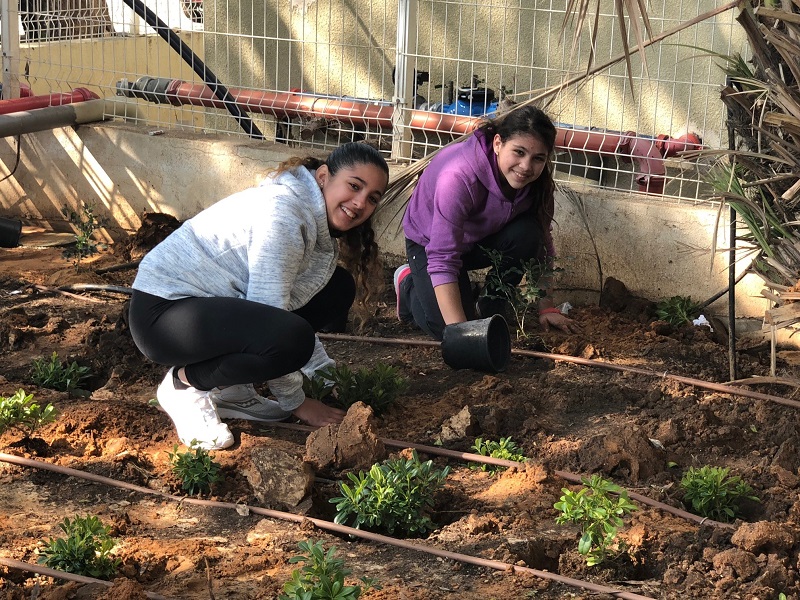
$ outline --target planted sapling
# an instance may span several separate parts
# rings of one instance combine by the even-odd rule
[[[743,499],[759,501],[758,497],[753,494],[753,489],[738,476],[728,475],[731,471],[727,468],[704,466],[698,469],[691,466],[683,477],[680,484],[685,493],[684,497],[687,502],[691,503],[692,513],[718,521],[729,522],[739,516],[739,502]]]
[[[578,546],[579,553],[586,557],[587,565],[592,566],[602,563],[606,558],[617,556],[625,551],[625,543],[617,539],[617,533],[624,523],[622,518],[637,508],[630,502],[626,491],[612,482],[595,474],[589,480],[583,479],[584,487],[576,493],[566,488],[562,489],[563,494],[554,506],[560,513],[556,519],[557,524],[574,523],[581,527],[581,536]]]
[[[61,360],[55,350],[49,359],[39,358],[33,360],[31,378],[34,383],[42,387],[67,392],[74,392],[89,376],[90,371],[88,367],[78,365],[75,361],[71,363]]]
[[[396,458],[373,465],[369,472],[347,473],[352,485],[339,481],[340,497],[329,499],[336,507],[335,523],[345,524],[352,519],[352,526],[356,528],[376,529],[391,534],[398,530],[407,535],[421,535],[436,528],[428,515],[433,508],[435,492],[441,487],[449,471],[449,467],[439,470],[434,468],[432,461],[421,462],[414,450],[410,459]]]
[[[487,440],[477,437],[472,447],[476,453],[485,456],[519,462],[525,462],[528,458],[521,452],[521,448],[509,437],[501,437],[499,441]],[[496,465],[470,463],[471,468],[475,469],[479,468],[484,471],[488,471],[493,475],[498,472],[504,471],[507,467]]]
[[[279,600],[357,600],[363,592],[373,589],[382,589],[372,578],[360,578],[364,586],[358,585],[349,586],[345,585],[345,578],[352,572],[344,567],[344,560],[335,557],[336,546],[332,546],[326,551],[321,540],[315,543],[309,540],[299,542],[299,549],[305,553],[291,558],[289,562],[293,564],[302,562],[306,564],[301,568],[293,571],[291,580],[285,583],[283,587],[284,594],[279,595]]]
[[[656,315],[659,320],[665,321],[676,327],[680,327],[692,323],[693,319],[699,316],[700,309],[700,305],[687,296],[673,296],[665,300],[660,301],[656,307]]]
[[[313,380],[323,380],[316,384],[312,381],[309,385],[309,391],[315,385],[321,390],[325,389],[325,382],[333,383],[328,392],[332,397],[335,404],[346,410],[355,403],[360,401],[371,407],[377,416],[386,410],[407,387],[408,381],[396,368],[379,362],[372,369],[364,368],[353,371],[345,365],[321,370]]]
[[[0,396],[0,435],[9,429],[16,429],[27,435],[31,435],[42,425],[55,421],[56,415],[56,409],[51,403],[43,407],[34,401],[34,395],[25,393],[21,388],[13,395],[9,397]]]
[[[94,214],[94,206],[84,204],[80,213],[66,206],[62,207],[62,213],[72,225],[74,225],[78,231],[75,242],[75,247],[64,251],[64,257],[74,257],[74,265],[78,267],[82,259],[92,255],[97,251],[97,244],[93,241],[92,237],[95,231],[100,227],[100,223]]]
[[[116,543],[110,535],[110,527],[105,525],[95,516],[80,517],[76,516],[73,521],[66,517],[59,527],[66,534],[65,538],[49,539],[46,549],[39,551],[41,555],[38,562],[54,569],[85,576],[109,580],[116,574],[121,560],[110,555]]]
[[[183,489],[189,495],[210,493],[212,485],[223,480],[221,472],[221,465],[213,460],[208,451],[198,446],[193,446],[189,452],[178,453],[178,445],[174,445],[173,452],[168,452],[172,472],[181,479]]]

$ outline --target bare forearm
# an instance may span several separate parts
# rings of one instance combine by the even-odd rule
[[[464,322],[467,320],[461,300],[459,288],[457,283],[453,282],[437,286],[434,290],[439,307],[446,325]]]

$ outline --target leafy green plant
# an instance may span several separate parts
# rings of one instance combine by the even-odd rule
[[[736,518],[739,513],[739,500],[744,499],[759,501],[758,497],[754,495],[751,487],[738,476],[731,476],[728,468],[704,466],[700,468],[690,467],[684,475],[680,483],[686,501],[691,503],[692,511],[696,514],[715,520],[728,522]]]
[[[478,454],[495,458],[520,462],[524,462],[528,458],[521,452],[521,448],[509,437],[501,437],[499,441],[488,440],[478,437],[471,448]],[[471,468],[487,471],[493,475],[498,472],[506,470],[507,467],[495,465],[471,463]]]
[[[13,396],[7,397],[0,396],[0,435],[9,429],[17,429],[28,435],[32,435],[42,425],[55,421],[57,411],[51,403],[43,407],[34,401],[34,394],[26,394],[24,390],[20,389]]]
[[[75,246],[64,251],[65,257],[73,257],[75,260],[74,265],[78,266],[81,260],[86,257],[90,256],[97,251],[97,245],[92,238],[94,232],[100,227],[100,223],[94,214],[94,207],[90,205],[84,204],[79,212],[67,206],[62,207],[62,213],[67,219],[72,224],[79,230],[76,235]]]
[[[585,557],[589,566],[600,564],[608,557],[618,555],[626,550],[624,543],[617,539],[617,532],[624,524],[623,517],[637,508],[629,500],[627,492],[612,482],[596,474],[589,479],[582,480],[585,487],[576,492],[563,488],[563,494],[554,506],[560,513],[556,519],[557,524],[576,523],[581,527],[581,536],[578,546],[579,553]]]
[[[334,383],[325,377],[318,373],[311,378],[303,376],[303,388],[305,396],[311,398],[322,401],[330,396],[334,388]]]
[[[357,600],[363,592],[373,589],[382,589],[372,578],[361,578],[364,588],[360,585],[346,586],[344,579],[352,572],[344,567],[344,560],[335,557],[336,546],[332,546],[326,551],[321,540],[315,543],[309,540],[299,542],[299,548],[305,553],[291,558],[289,562],[294,564],[302,562],[306,564],[300,569],[294,570],[290,581],[286,582],[283,587],[284,594],[279,595],[279,600]]]
[[[488,257],[492,267],[488,273],[480,296],[494,300],[506,300],[511,309],[518,338],[528,338],[525,328],[526,317],[533,307],[546,294],[539,286],[540,281],[558,270],[535,258],[521,263],[521,267],[504,265],[505,259],[504,254],[500,251],[481,246],[482,250]],[[506,280],[511,274],[522,278],[519,285],[510,284]]]
[[[369,472],[347,473],[352,485],[339,481],[340,496],[329,500],[336,505],[335,523],[344,524],[353,516],[353,528],[377,529],[392,534],[397,531],[407,534],[423,534],[436,528],[428,515],[434,504],[434,493],[440,488],[449,472],[449,467],[439,470],[434,468],[432,461],[421,462],[414,450],[410,459],[396,458],[373,465]]]
[[[656,315],[659,320],[665,321],[674,326],[679,327],[691,323],[693,319],[699,316],[700,304],[695,302],[689,296],[673,296],[658,303],[656,307]]]
[[[172,472],[181,479],[182,489],[190,495],[209,493],[213,484],[223,481],[220,464],[212,459],[208,451],[198,446],[193,445],[190,451],[179,453],[177,444],[175,445],[172,452],[168,452]]]
[[[61,360],[54,350],[49,360],[42,358],[33,359],[31,380],[39,386],[60,391],[71,392],[79,388],[82,382],[89,377],[90,368],[78,365],[74,360],[71,364]]]
[[[121,561],[110,554],[116,542],[110,537],[110,527],[105,525],[95,516],[82,517],[76,516],[73,521],[66,517],[59,526],[67,537],[63,538],[50,538],[46,548],[40,552],[39,563],[58,570],[108,580],[116,574]]]
[[[372,368],[362,368],[354,371],[343,365],[322,370],[317,373],[309,388],[313,385],[324,396],[331,395],[335,404],[346,410],[355,403],[360,401],[372,408],[376,415],[380,414],[386,410],[407,387],[408,381],[396,368],[379,362]],[[330,386],[325,394],[326,385]]]

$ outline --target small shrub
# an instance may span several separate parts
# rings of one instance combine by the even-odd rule
[[[32,367],[32,381],[39,386],[60,391],[71,392],[79,388],[82,382],[89,377],[89,367],[80,366],[75,362],[62,362],[54,350],[49,360],[41,358],[34,359]]]
[[[600,564],[610,556],[616,556],[625,551],[625,544],[617,538],[617,532],[624,524],[622,517],[637,509],[630,501],[626,491],[610,481],[604,479],[598,475],[593,475],[589,480],[583,479],[584,487],[577,492],[562,488],[563,494],[554,506],[560,513],[556,519],[557,524],[574,523],[580,525],[582,534],[578,546],[579,553],[585,557],[589,566]]]
[[[364,368],[354,371],[344,365],[321,370],[313,380],[323,380],[315,384],[318,391],[326,396],[332,394],[333,403],[346,410],[355,403],[360,401],[371,407],[377,416],[386,410],[407,387],[408,380],[400,374],[396,368],[382,363],[377,363],[372,369]],[[325,394],[326,385],[330,386]]]
[[[109,555],[116,543],[110,536],[110,527],[104,525],[98,518],[93,516],[81,517],[76,516],[71,522],[67,517],[59,526],[68,537],[64,538],[50,539],[46,548],[40,552],[39,563],[44,564],[48,567],[62,571],[108,580],[116,574],[121,561]]]
[[[676,327],[680,327],[689,324],[699,315],[700,305],[692,300],[690,297],[678,296],[673,296],[658,303],[656,307],[656,315],[659,320],[665,321]]]
[[[684,498],[691,503],[692,510],[695,514],[715,520],[726,522],[733,520],[739,515],[739,500],[744,499],[759,501],[758,497],[754,495],[751,487],[738,476],[730,476],[728,468],[705,466],[698,469],[691,466],[683,477],[680,484],[685,493]]]
[[[213,460],[208,451],[198,446],[194,446],[190,451],[179,453],[177,444],[175,445],[172,452],[167,453],[170,459],[172,472],[182,481],[182,489],[189,495],[209,493],[213,484],[217,483],[223,480],[221,473],[221,465]]]
[[[528,459],[514,441],[509,437],[501,437],[499,441],[488,440],[478,437],[471,448],[478,454],[495,458],[519,462],[523,462]],[[498,472],[504,471],[507,467],[485,464],[477,464],[473,463],[470,467],[475,469],[479,468],[484,471],[488,471],[493,475]]]
[[[434,504],[434,493],[440,488],[449,472],[449,466],[441,470],[434,469],[432,461],[421,462],[414,450],[410,459],[390,459],[372,466],[369,472],[347,473],[352,485],[339,481],[340,497],[329,499],[336,507],[335,523],[344,524],[354,515],[352,526],[358,528],[377,529],[391,534],[398,530],[406,535],[423,534],[436,528],[428,515]]]
[[[33,394],[26,394],[21,388],[13,396],[7,397],[0,396],[0,435],[9,429],[17,429],[28,435],[32,435],[42,425],[55,421],[57,412],[53,404],[48,404],[44,407],[35,402]]]
[[[63,254],[68,258],[73,257],[76,268],[82,259],[92,255],[97,251],[97,245],[92,238],[94,232],[100,227],[100,223],[94,214],[94,206],[84,204],[80,213],[66,206],[62,207],[62,213],[67,219],[72,224],[78,229],[78,233],[76,234],[75,247],[65,250]]]
[[[344,561],[335,557],[336,546],[332,546],[326,551],[321,541],[314,543],[310,541],[303,541],[299,543],[299,547],[305,554],[290,558],[290,563],[306,562],[302,568],[293,571],[291,580],[285,583],[283,587],[284,594],[279,595],[279,600],[357,600],[365,590],[382,588],[373,580],[365,577],[360,580],[364,585],[345,586],[344,578],[352,572],[344,567]]]
[[[331,394],[334,388],[334,383],[317,373],[314,377],[310,378],[303,376],[303,389],[306,397],[322,401],[328,398]]]

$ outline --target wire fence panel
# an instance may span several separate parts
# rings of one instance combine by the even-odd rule
[[[565,23],[566,0],[271,0],[19,0],[19,43],[3,43],[4,65],[11,65],[5,80],[20,84],[20,94],[47,95],[86,87],[98,96],[136,105],[139,124],[154,129],[180,128],[206,133],[263,138],[305,148],[329,149],[349,140],[368,140],[397,161],[416,161],[475,127],[480,120],[563,84],[564,89],[539,101],[560,128],[556,161],[559,179],[575,185],[657,194],[666,198],[697,201],[707,193],[701,178],[709,165],[680,158],[678,151],[698,146],[726,147],[725,111],[718,95],[725,78],[713,54],[728,55],[747,47],[733,10],[722,10],[722,3],[714,0],[652,0],[647,4],[653,37],[675,32],[632,57],[630,73],[619,57],[623,54],[622,36],[613,0],[602,0],[597,17],[598,41],[592,48],[588,32],[593,24],[576,34],[574,18]],[[590,54],[599,72],[579,85],[575,83],[586,72]],[[637,47],[630,20],[626,21],[628,45]]]

